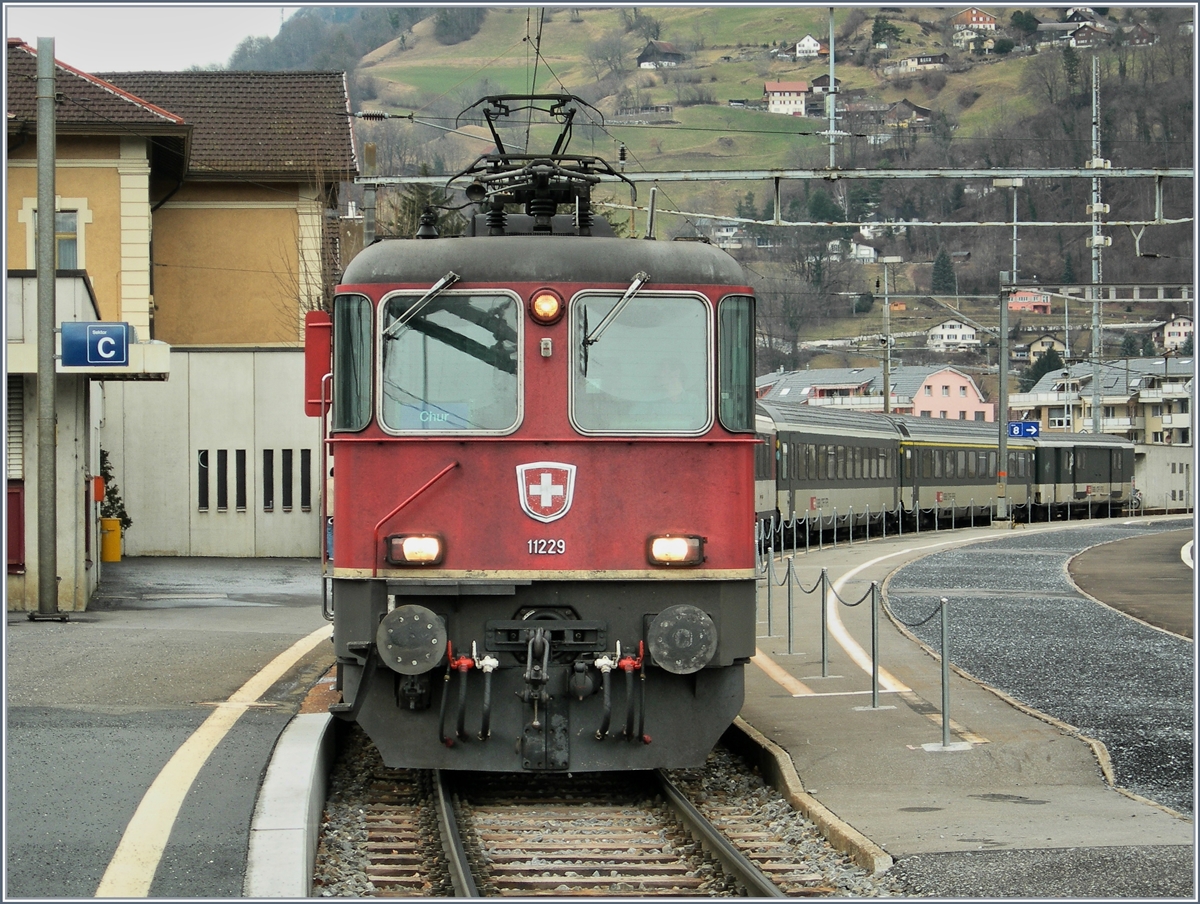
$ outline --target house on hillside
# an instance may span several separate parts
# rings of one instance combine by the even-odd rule
[[[927,53],[903,59],[899,62],[898,67],[901,72],[909,72],[939,70],[945,70],[949,64],[949,56],[945,53],[932,54]]]
[[[1185,344],[1188,338],[1193,336],[1193,319],[1187,315],[1173,316],[1161,325],[1155,327],[1152,333],[1152,337],[1157,347],[1167,350],[1178,350]]]
[[[823,51],[826,55],[828,52],[827,46],[823,44],[809,33],[804,38],[797,42],[796,46],[795,55],[797,59],[810,59],[817,58]]]
[[[1050,314],[1052,310],[1051,295],[1043,291],[1027,288],[1023,288],[1010,293],[1008,300],[1008,307],[1010,311],[1022,311],[1039,314]]]
[[[997,27],[997,18],[993,15],[975,7],[971,7],[952,16],[949,21],[953,30],[958,31],[968,28],[977,31],[995,31]]]
[[[1135,23],[1131,26],[1119,31],[1121,42],[1129,46],[1147,46],[1157,43],[1158,35],[1142,24]]]
[[[1111,35],[1089,23],[1080,26],[1069,34],[1069,45],[1076,48],[1089,48],[1107,45],[1111,39]]]
[[[1051,334],[1044,334],[1031,341],[1028,345],[1030,362],[1035,363],[1050,350],[1055,351],[1060,357],[1065,359],[1067,355],[1067,348],[1063,341]]]
[[[927,331],[927,347],[934,351],[943,352],[977,349],[980,345],[976,328],[960,320],[951,319],[941,322]]]
[[[655,40],[651,40],[637,57],[638,67],[644,69],[652,69],[676,67],[686,60],[686,55],[675,45],[669,42]]]
[[[805,106],[809,91],[809,85],[803,81],[776,81],[764,83],[763,97],[769,113],[801,116],[805,115]]]
[[[885,124],[895,128],[910,128],[927,131],[931,128],[932,110],[921,107],[904,98],[890,106],[885,116]]]

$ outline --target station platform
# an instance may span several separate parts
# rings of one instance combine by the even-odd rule
[[[866,869],[909,871],[923,894],[1044,897],[1057,894],[1084,897],[1193,895],[1195,825],[1192,818],[1115,788],[1105,746],[951,669],[949,683],[950,737],[942,733],[942,671],[940,659],[887,617],[881,604],[878,635],[880,678],[876,695],[870,670],[871,602],[845,606],[869,594],[874,580],[886,597],[889,574],[923,556],[1009,535],[998,528],[979,528],[908,536],[789,554],[799,585],[794,585],[790,645],[786,590],[774,585],[770,602],[760,585],[758,654],[748,669],[743,721],[787,753],[799,783],[793,803],[812,808],[830,831],[850,839],[847,849]],[[824,568],[838,597],[827,609],[830,619],[826,669],[822,666],[820,597],[816,589]],[[1118,570],[1125,551],[1119,541],[1091,561]],[[1138,866],[1132,869],[1087,866],[1098,853],[1110,865],[1125,857]],[[1028,532],[1088,529],[1061,525],[1021,528]],[[1190,596],[1191,577],[1174,582],[1175,591]],[[775,569],[780,581],[788,561],[777,554]],[[1144,560],[1124,562],[1126,571],[1138,571]],[[1128,554],[1144,558],[1146,548],[1134,544]],[[1190,532],[1190,520],[1177,524]],[[1062,661],[1064,675],[1073,663]]]

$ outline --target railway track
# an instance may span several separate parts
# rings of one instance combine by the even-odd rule
[[[836,894],[823,875],[806,864],[795,845],[748,808],[723,799],[702,800],[698,807],[666,772],[536,776],[387,769],[371,747],[367,767],[334,788],[317,857],[314,893],[319,895],[400,896],[736,896],[771,897]],[[358,884],[338,887],[329,876],[338,871],[362,877]],[[349,807],[352,819],[331,817],[336,807]],[[348,743],[369,746],[370,742],[356,733]],[[335,821],[352,829],[332,832]]]

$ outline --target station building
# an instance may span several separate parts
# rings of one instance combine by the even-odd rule
[[[238,72],[90,73],[56,63],[56,175],[58,319],[128,322],[136,337],[136,367],[127,373],[59,368],[58,494],[60,610],[82,610],[99,580],[97,478],[101,448],[106,452],[133,525],[123,538],[125,555],[316,556],[318,551],[320,425],[303,415],[303,314],[325,305],[338,271],[338,184],[357,175],[345,77],[339,72],[242,73]],[[33,246],[36,203],[36,49],[15,38],[8,41],[8,391],[9,609],[36,609],[36,390],[30,298],[37,296]]]

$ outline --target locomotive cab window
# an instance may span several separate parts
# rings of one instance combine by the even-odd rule
[[[367,298],[357,295],[339,295],[334,299],[333,316],[333,368],[332,429],[336,431],[358,431],[366,427],[370,420],[371,406],[371,320],[372,306]]]
[[[646,293],[632,297],[610,317],[622,297],[620,293],[578,295],[572,306],[572,345],[571,418],[576,429],[585,434],[667,434],[700,435],[712,426],[709,307],[704,298]]]
[[[381,423],[392,433],[434,432],[509,432],[517,426],[520,406],[518,393],[520,308],[517,298],[504,294],[462,294],[444,293],[420,305],[421,294],[392,294],[381,306]]]

